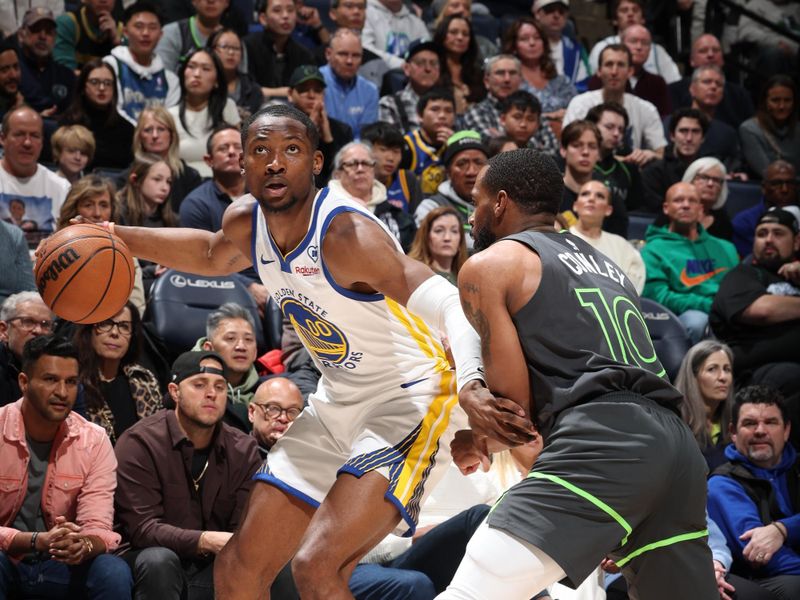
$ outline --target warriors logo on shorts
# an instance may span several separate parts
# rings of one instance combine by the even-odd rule
[[[321,361],[337,364],[341,363],[348,357],[349,345],[347,339],[339,328],[293,298],[286,298],[281,305],[282,312],[288,318],[307,349],[311,352]]]

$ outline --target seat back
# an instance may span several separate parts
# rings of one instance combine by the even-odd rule
[[[690,338],[683,325],[674,313],[660,304],[648,298],[641,298],[640,302],[643,316],[646,323],[658,357],[669,377],[670,381],[674,381],[684,357],[691,346]]]
[[[759,203],[762,196],[762,192],[760,184],[750,182],[728,181],[728,197],[724,208],[728,215],[733,219],[738,213],[751,207]]]
[[[238,280],[225,276],[216,277],[195,275],[174,270],[168,270],[155,281],[150,292],[145,319],[153,324],[155,331],[166,347],[170,364],[179,354],[192,348],[198,339],[206,335],[206,321],[209,314],[226,302],[235,302],[250,311],[256,324],[256,335],[259,354],[268,349],[261,321],[255,301],[244,286]]]

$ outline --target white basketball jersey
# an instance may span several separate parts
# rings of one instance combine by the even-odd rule
[[[362,294],[345,289],[337,284],[327,269],[322,251],[323,239],[332,219],[345,212],[356,212],[372,220],[392,237],[383,223],[362,206],[348,198],[334,196],[325,188],[318,192],[313,202],[309,229],[300,244],[284,256],[270,235],[265,217],[257,202],[254,207],[252,255],[255,267],[262,281],[297,333],[322,374],[321,385],[329,402],[349,403],[442,393],[441,373],[449,370],[438,333],[400,304],[380,294]]]

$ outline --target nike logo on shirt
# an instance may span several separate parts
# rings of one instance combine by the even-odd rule
[[[683,285],[687,287],[693,287],[711,279],[717,274],[728,269],[724,267],[720,267],[710,272],[691,276],[687,274],[686,268],[683,269],[680,276],[680,280]]]

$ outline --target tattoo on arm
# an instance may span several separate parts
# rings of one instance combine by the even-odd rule
[[[475,294],[479,294],[480,290],[480,289],[476,284],[469,282],[463,284],[464,291]]]
[[[481,341],[481,352],[484,366],[489,366],[491,362],[490,346],[491,338],[489,322],[485,315],[478,309],[473,308],[469,301],[461,299],[468,320],[472,323],[480,337]],[[473,284],[466,284],[467,287]]]

